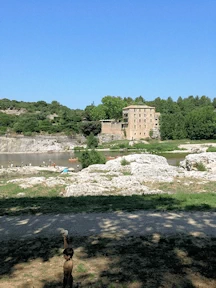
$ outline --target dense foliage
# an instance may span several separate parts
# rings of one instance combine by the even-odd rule
[[[17,133],[25,135],[30,135],[38,133],[47,134],[61,133],[69,135],[80,133],[88,137],[92,132],[94,136],[100,133],[101,129],[100,119],[116,119],[121,120],[122,114],[122,108],[133,104],[153,106],[156,107],[156,112],[161,112],[160,121],[160,131],[162,140],[170,140],[187,138],[195,140],[198,139],[216,139],[216,97],[212,100],[206,96],[190,96],[186,98],[179,97],[175,102],[170,96],[166,100],[159,97],[152,101],[147,101],[141,96],[135,98],[127,97],[123,98],[119,96],[104,96],[98,106],[93,103],[89,105],[83,110],[78,109],[74,110],[60,104],[56,101],[52,101],[50,105],[44,101],[32,102],[26,102],[4,99],[0,99],[0,136],[9,133]]]
[[[81,164],[83,169],[91,165],[96,164],[104,164],[106,163],[106,159],[104,155],[94,150],[84,150],[79,157],[79,161]]]

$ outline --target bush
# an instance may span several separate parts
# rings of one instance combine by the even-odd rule
[[[98,147],[98,138],[93,135],[93,133],[89,133],[91,134],[87,137],[87,147],[90,148],[94,148]]]
[[[121,165],[124,166],[129,165],[131,163],[124,158],[121,160]]]
[[[85,168],[91,165],[96,164],[105,164],[106,162],[106,158],[100,153],[94,150],[89,151],[87,150],[86,150],[82,152],[78,159],[82,166],[82,168]]]
[[[206,151],[207,152],[216,152],[216,147],[211,147],[213,146],[209,147]]]
[[[198,171],[206,171],[207,170],[205,166],[202,162],[197,162],[195,166],[196,167]]]

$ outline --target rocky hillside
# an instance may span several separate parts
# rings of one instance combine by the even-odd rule
[[[78,145],[78,141],[76,137],[76,140],[66,136],[47,136],[25,137],[7,137],[3,136],[1,137],[0,138],[0,153],[30,153],[30,152],[34,153],[43,152],[41,153],[48,152],[62,152],[67,151],[73,149],[73,147]]]

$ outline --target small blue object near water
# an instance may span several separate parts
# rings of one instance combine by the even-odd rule
[[[68,173],[69,172],[68,168],[64,168],[61,172],[62,173]]]

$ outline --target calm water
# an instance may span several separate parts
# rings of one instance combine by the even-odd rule
[[[72,158],[76,156],[72,153],[68,153],[64,152],[65,153],[45,153],[41,154],[37,153],[27,154],[0,154],[0,166],[6,167],[11,166],[12,163],[14,167],[15,166],[25,166],[30,164],[30,162],[32,166],[48,165],[50,165],[55,162],[57,166],[61,166],[70,167],[76,168],[78,163],[73,163],[69,162],[69,158]],[[169,153],[161,155],[167,158],[169,164],[174,166],[178,164],[178,162],[183,160],[187,154],[183,153],[175,154],[167,154]],[[132,153],[118,152],[104,152],[103,151],[104,155],[111,156],[115,156],[119,155],[121,156],[130,154]]]

